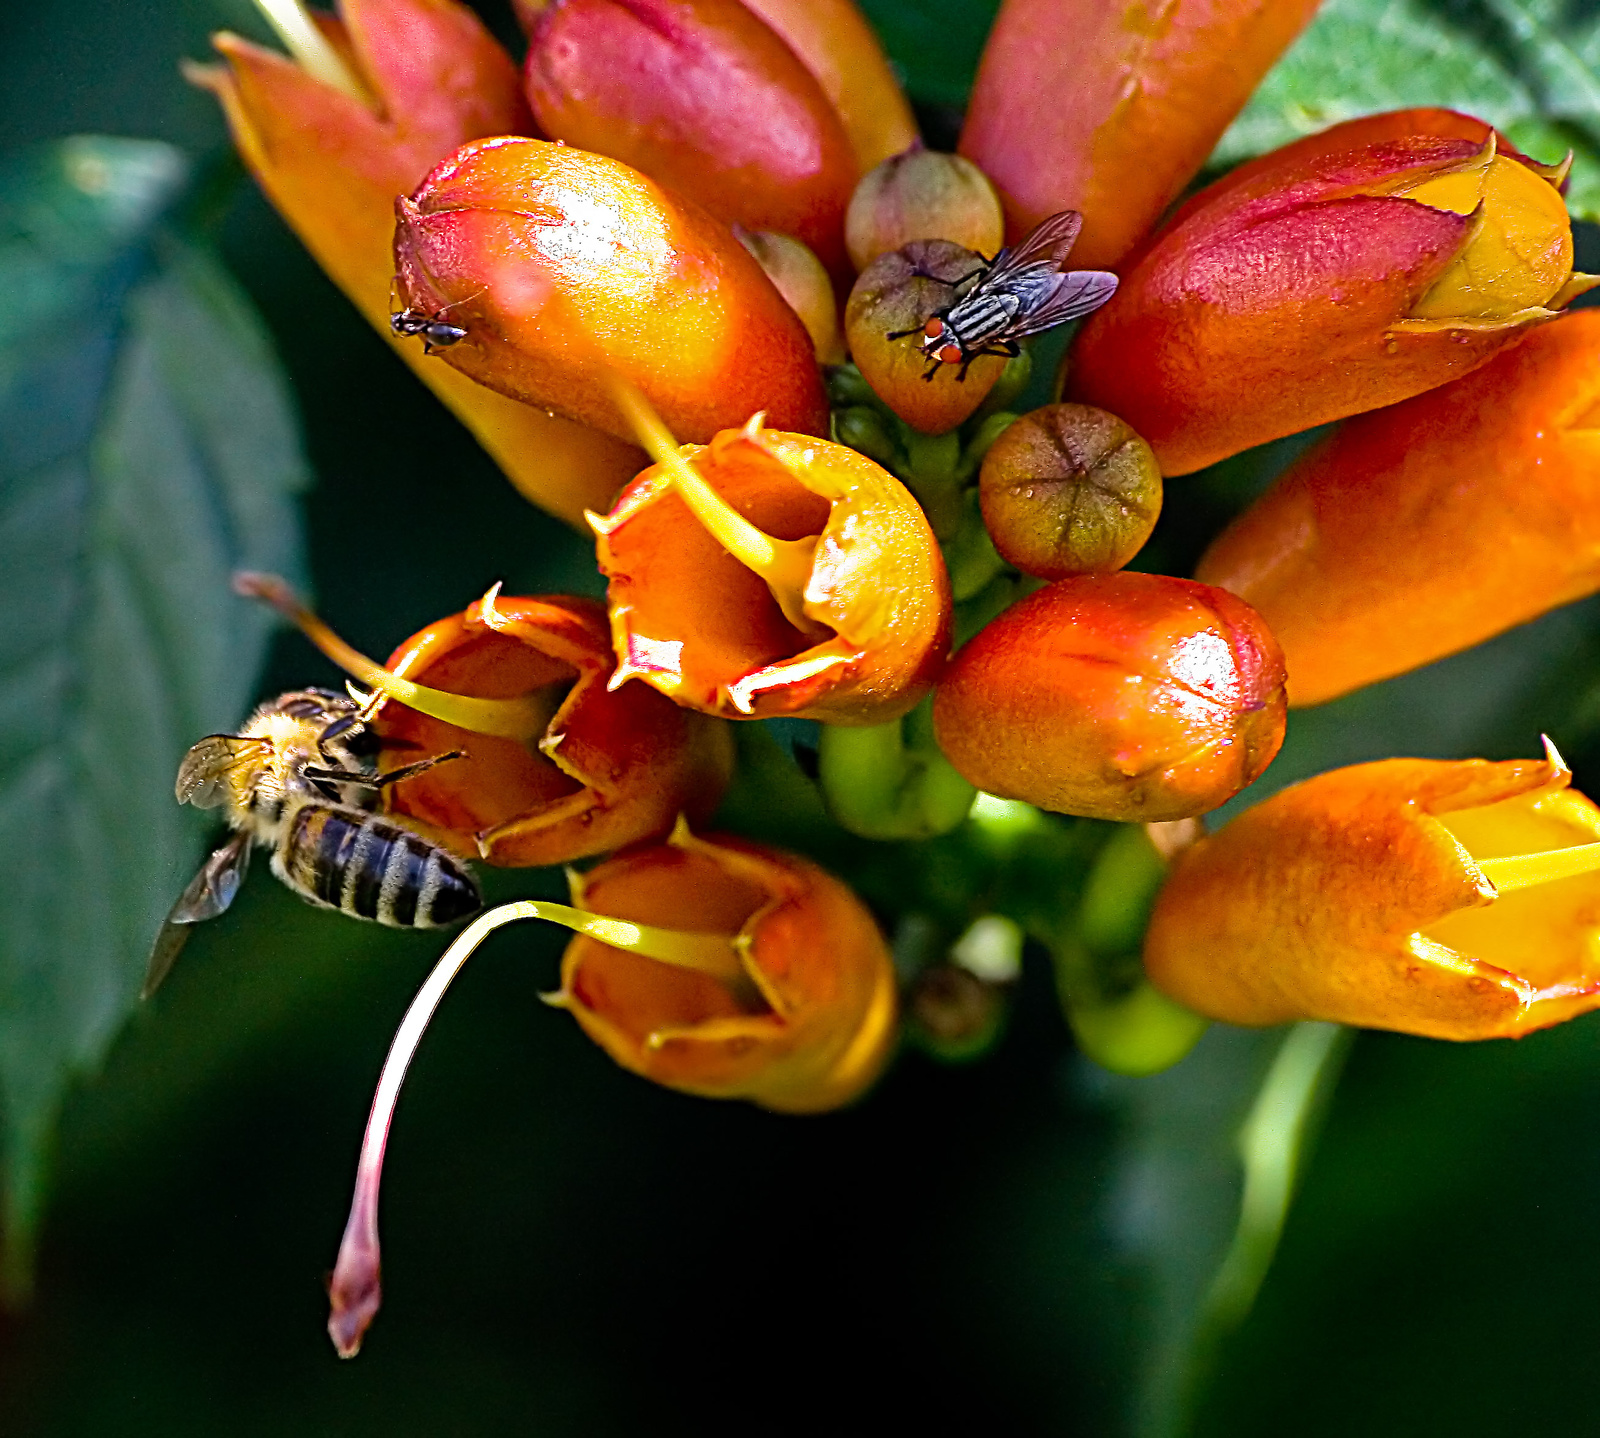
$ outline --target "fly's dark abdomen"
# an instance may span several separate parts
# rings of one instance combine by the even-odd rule
[[[446,850],[386,818],[330,805],[306,804],[297,812],[278,856],[286,882],[309,897],[352,916],[396,927],[428,928],[447,924],[473,913],[482,905],[474,877]]]

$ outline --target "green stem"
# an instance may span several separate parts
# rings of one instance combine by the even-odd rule
[[[923,722],[931,701],[926,701],[912,717],[877,726],[855,727],[824,725],[819,739],[819,783],[832,816],[844,828],[863,837],[885,840],[923,839],[952,831],[966,819],[977,791],[946,760],[932,740],[930,723]]]

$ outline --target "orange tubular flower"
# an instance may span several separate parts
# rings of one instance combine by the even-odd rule
[[[438,166],[412,198],[399,201],[395,246],[397,281],[404,303],[432,316],[449,307],[449,322],[466,330],[466,337],[438,353],[463,373],[514,398],[549,407],[625,438],[630,432],[607,391],[613,370],[638,385],[678,432],[700,441],[764,408],[784,428],[825,434],[829,412],[809,335],[758,264],[728,231],[692,203],[672,196],[621,162],[560,145],[515,137],[470,144]]]
[[[1289,666],[1291,704],[1310,705],[1433,661],[1600,589],[1600,312],[1585,309],[1539,328],[1470,376],[1396,406],[1353,418],[1302,458],[1216,540],[1201,561],[1196,577],[1231,590],[1259,609],[1283,645]]]
[[[640,464],[637,452],[609,437],[492,393],[424,357],[416,343],[396,340],[390,329],[394,198],[415,188],[432,165],[470,139],[528,129],[531,123],[512,62],[466,6],[447,0],[343,0],[340,19],[320,19],[326,38],[318,72],[224,32],[214,38],[226,65],[188,68],[189,77],[218,95],[236,144],[264,191],[324,269],[424,382],[456,413],[526,497],[575,524],[586,507],[603,506]]]
[[[1198,170],[1250,93],[1315,12],[1318,0],[1173,0],[1156,7],[1143,0],[1005,0],[988,39],[958,148],[992,179],[1003,196],[1012,241],[1051,214],[1073,208],[1086,218],[1074,259],[1088,268],[1115,266]]]
[[[637,677],[685,706],[730,717],[798,716],[848,724],[881,724],[905,714],[926,694],[946,656],[950,629],[950,586],[939,548],[918,503],[899,481],[860,453],[837,444],[762,429],[758,418],[742,429],[720,432],[707,448],[652,446],[659,463],[636,478],[604,519],[594,518],[601,569],[610,579],[608,597],[618,668],[612,685]]]
[[[1573,274],[1570,223],[1558,189],[1561,173],[1499,152],[1493,134],[1484,143],[1426,136],[1324,154],[1291,147],[1243,183],[1222,182],[1214,198],[1201,197],[1179,222],[1162,231],[1125,276],[1113,300],[1086,323],[1071,358],[1065,395],[1118,413],[1150,443],[1167,475],[1186,473],[1268,440],[1408,398],[1474,369],[1529,326],[1548,319],[1593,281]]]
[[[874,32],[853,0],[744,0],[746,7],[760,17],[785,42],[817,80],[838,113],[855,153],[858,172],[865,173],[883,160],[913,146],[919,138],[914,116]]]
[[[525,73],[528,98],[543,132],[569,144],[626,162],[726,221],[798,236],[833,270],[843,265],[843,217],[858,171],[849,136],[820,84],[785,42],[740,0],[553,0],[533,22]]]
[[[1571,776],[1548,742],[1546,760],[1500,762],[1397,759],[1340,769],[1290,787],[1178,855],[1158,899],[1145,940],[1145,967],[1153,983],[1182,1003],[1213,1018],[1252,1027],[1316,1018],[1454,1040],[1520,1036],[1600,1006],[1600,808],[1567,787]]]
[[[950,762],[969,782],[990,794],[1077,816],[1154,823],[1187,818],[1217,807],[1259,776],[1281,746],[1285,720],[1283,661],[1273,637],[1252,609],[1224,591],[1164,576],[1125,572],[1060,580],[1001,613],[959,652],[939,685],[933,708],[937,741]]]
[[[836,1108],[856,1098],[880,1074],[895,1037],[895,982],[887,950],[872,916],[847,887],[800,857],[729,836],[694,838],[682,827],[671,842],[619,855],[584,875],[573,903],[594,914],[724,938],[732,964],[721,975],[666,964],[580,934],[565,951],[558,1002],[624,1068],[669,1087],[708,1097],[743,1098],[780,1112],[809,1113]]]
[[[732,753],[726,726],[679,708],[649,688],[606,689],[614,667],[604,609],[593,601],[574,597],[504,598],[492,592],[465,612],[430,626],[400,646],[386,665],[395,675],[455,694],[507,699],[537,696],[538,733],[529,740],[474,733],[399,703],[385,703],[375,725],[385,742],[384,768],[395,768],[415,757],[460,750],[465,756],[386,790],[388,808],[445,842],[502,866],[534,866],[570,862],[668,832],[681,813],[702,820],[714,809],[731,774]]]

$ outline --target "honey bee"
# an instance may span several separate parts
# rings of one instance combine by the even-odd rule
[[[1067,257],[1081,229],[1082,217],[1077,211],[1065,211],[1047,218],[1013,247],[1006,248],[956,283],[975,281],[952,305],[928,318],[922,329],[890,333],[889,340],[921,333],[919,348],[930,365],[922,378],[931,381],[942,365],[961,364],[957,379],[964,381],[968,367],[981,355],[1016,357],[1019,351],[1018,341],[1093,312],[1110,299],[1118,284],[1117,275],[1103,271],[1065,269]]]
[[[482,905],[478,884],[461,859],[395,820],[373,812],[383,789],[460,755],[442,754],[381,774],[371,762],[376,747],[366,726],[368,710],[348,696],[312,687],[287,693],[259,707],[236,734],[211,734],[193,745],[178,768],[175,798],[203,809],[220,809],[233,834],[210,855],[175,904],[154,943],[144,988],[146,997],[159,986],[177,958],[193,925],[223,913],[234,900],[256,843],[271,850],[270,869],[286,886],[314,905],[394,927],[432,929],[471,915]]]

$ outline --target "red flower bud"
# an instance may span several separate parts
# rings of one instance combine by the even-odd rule
[[[1172,0],[1155,7],[1142,0],[1005,0],[989,37],[966,116],[959,151],[979,164],[1001,191],[1013,240],[1056,211],[1078,209],[1086,219],[1076,258],[1084,267],[1114,266],[1198,170],[1255,86],[1315,12],[1318,0]]]
[[[464,612],[430,626],[397,648],[387,666],[394,675],[457,695],[535,701],[537,710],[528,739],[480,734],[396,702],[383,705],[375,726],[385,742],[384,768],[396,767],[414,755],[461,751],[466,756],[387,790],[388,807],[421,829],[500,866],[535,866],[569,862],[668,832],[681,813],[702,820],[713,811],[731,775],[732,753],[726,726],[679,708],[645,686],[607,689],[614,666],[604,609],[592,601],[575,597],[507,598],[493,592]]]
[[[1156,903],[1144,945],[1145,968],[1158,987],[1200,1013],[1241,1025],[1274,1025],[1298,1019],[1321,1019],[1456,1040],[1517,1036],[1600,1007],[1600,970],[1595,961],[1600,881],[1600,808],[1567,787],[1571,775],[1549,745],[1545,762],[1397,759],[1339,769],[1283,790],[1178,855]]]
[[[637,476],[606,518],[594,520],[619,666],[613,685],[637,677],[685,706],[731,717],[802,716],[838,723],[880,724],[908,712],[928,690],[948,650],[951,594],[941,553],[919,505],[899,481],[858,452],[836,444],[764,429],[754,423],[716,435],[709,446],[652,452],[669,459]]]
[[[426,384],[458,415],[526,497],[575,524],[586,507],[604,505],[639,465],[637,451],[602,434],[486,391],[439,364],[426,362],[418,346],[391,333],[393,197],[411,191],[434,164],[470,139],[528,129],[531,123],[511,60],[467,7],[447,0],[344,0],[340,19],[326,16],[306,28],[312,50],[298,63],[224,32],[214,38],[226,65],[187,68],[189,78],[214,92],[224,108],[236,145],[267,196],[338,286]]]
[[[853,0],[744,0],[745,6],[761,18],[787,44],[817,80],[838,113],[855,153],[858,173],[864,173],[883,160],[910,148],[919,138],[911,108],[873,30]]]
[[[398,287],[405,303],[432,315],[445,307],[467,336],[439,353],[443,359],[480,383],[528,403],[548,406],[624,437],[630,432],[608,393],[612,370],[637,383],[679,433],[703,439],[763,408],[785,428],[824,433],[829,414],[809,335],[759,266],[729,232],[692,203],[674,197],[622,163],[565,146],[505,137],[467,146],[437,167],[412,198],[399,201],[395,246]]]
[[[933,714],[939,746],[959,772],[982,791],[1060,812],[1113,820],[1149,822],[1186,818],[1215,808],[1257,778],[1279,751],[1285,724],[1284,669],[1277,645],[1256,612],[1225,591],[1165,576],[1123,572],[1060,580],[1006,610],[963,647],[938,685]]]
[[[1529,325],[1549,318],[1588,282],[1572,274],[1570,222],[1549,172],[1468,140],[1414,137],[1401,142],[1314,154],[1292,148],[1236,186],[1224,181],[1157,237],[1125,276],[1113,301],[1086,323],[1071,358],[1066,394],[1120,414],[1150,443],[1167,475],[1185,473],[1267,440],[1407,398],[1474,369]]]
[[[814,1113],[850,1103],[877,1077],[888,1057],[895,1037],[895,981],[886,946],[870,913],[845,885],[800,857],[729,836],[694,838],[683,828],[669,842],[619,855],[585,874],[573,902],[587,912],[708,937],[722,935],[732,962],[720,976],[701,967],[673,966],[580,933],[563,957],[560,1003],[622,1067],[668,1087],[709,1097],[749,1099],[771,1110]]]
[[[1404,403],[1351,419],[1297,462],[1215,541],[1200,562],[1197,577],[1237,593],[1260,611],[1282,643],[1289,664],[1291,703],[1312,704],[1436,660],[1600,588],[1600,315],[1583,309],[1533,331],[1475,373]]]
[[[816,79],[778,35],[738,0],[552,0],[532,26],[525,74],[528,98],[544,132],[567,143],[624,161],[726,221],[796,235],[834,269],[843,264],[842,218],[858,169],[842,122]]]

